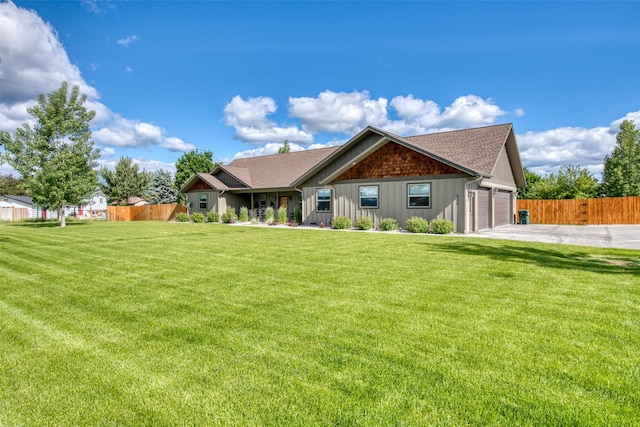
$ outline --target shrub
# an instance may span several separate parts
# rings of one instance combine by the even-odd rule
[[[367,230],[372,229],[374,224],[372,219],[368,217],[361,217],[357,219],[355,223],[355,227],[360,230]]]
[[[270,206],[265,209],[265,220],[268,224],[274,222],[274,211],[273,207]]]
[[[414,216],[407,220],[406,225],[407,230],[413,233],[427,233],[429,230],[429,225],[427,220],[421,217]]]
[[[397,230],[398,228],[398,223],[396,219],[392,218],[385,218],[380,221],[380,225],[379,226],[380,230],[387,231]]]
[[[220,217],[218,213],[214,211],[212,211],[207,214],[207,221],[209,222],[216,223],[220,221]]]
[[[248,208],[244,206],[243,205],[240,209],[240,213],[239,218],[241,222],[248,222],[249,220],[249,215]]]
[[[195,223],[204,223],[205,219],[205,215],[199,212],[196,212],[191,215],[191,220]]]
[[[277,214],[278,216],[278,222],[281,224],[285,224],[288,222],[287,217],[287,208],[283,207],[280,207],[278,210]]]
[[[430,232],[436,234],[451,234],[454,230],[454,225],[452,221],[445,219],[433,219],[430,224]]]
[[[184,212],[180,212],[175,215],[175,220],[179,222],[189,222],[190,220],[190,218],[188,214]]]
[[[299,224],[302,222],[302,211],[300,207],[296,207],[294,211],[294,221]]]
[[[332,227],[335,229],[347,229],[351,228],[352,224],[350,218],[345,216],[338,216],[332,219]]]

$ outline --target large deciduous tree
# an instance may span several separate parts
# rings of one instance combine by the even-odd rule
[[[176,203],[178,194],[174,186],[172,177],[169,171],[160,169],[153,173],[152,178],[151,187],[149,193],[149,201],[154,204],[167,204]]]
[[[185,184],[194,173],[199,172],[205,173],[211,171],[216,165],[213,161],[213,154],[211,151],[207,151],[191,150],[193,151],[186,152],[178,159],[175,165],[176,167],[176,171],[174,181],[175,188],[178,190]]]
[[[525,177],[527,185],[526,187],[518,189],[518,199],[537,199],[538,197],[536,188],[538,184],[543,178],[538,174],[532,171],[525,167],[523,170]]]
[[[24,181],[24,188],[38,206],[48,209],[58,209],[61,227],[66,225],[64,209],[66,205],[74,205],[81,204],[89,199],[97,184],[96,160],[99,156],[98,150],[94,148],[89,123],[95,115],[95,111],[90,111],[84,106],[87,96],[79,93],[79,87],[74,85],[69,93],[68,83],[63,82],[59,89],[46,96],[40,94],[37,104],[26,111],[37,120],[33,128],[26,122],[11,137],[4,133],[2,138],[7,162],[21,175]]]
[[[616,140],[616,145],[612,153],[604,158],[603,180],[602,188],[604,195],[612,197],[627,196],[640,196],[640,130],[636,129],[633,121],[624,120],[620,126],[620,131],[617,135]]]
[[[151,174],[145,171],[139,171],[138,165],[133,163],[132,159],[128,157],[121,157],[113,171],[105,167],[100,169],[100,174],[103,180],[100,185],[106,197],[109,204],[128,205],[131,198],[138,197],[142,198],[147,194],[151,180]]]
[[[2,174],[0,177],[0,195],[28,196],[27,192],[24,189],[24,180],[21,178],[17,178],[10,174],[6,175]]]
[[[557,174],[551,173],[540,181],[535,187],[535,191],[540,199],[580,199],[596,197],[598,189],[598,180],[585,168],[581,168],[575,165],[568,165],[560,168]]]

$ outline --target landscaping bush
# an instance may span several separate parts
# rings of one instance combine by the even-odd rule
[[[287,208],[283,207],[280,207],[278,210],[277,214],[278,216],[278,222],[281,224],[285,224],[288,222],[287,215]]]
[[[436,234],[451,234],[454,230],[454,225],[452,221],[445,219],[433,219],[430,224],[430,232]]]
[[[355,227],[360,230],[368,230],[372,228],[373,228],[374,223],[372,219],[368,217],[361,217],[357,219],[355,223]]]
[[[379,229],[385,231],[390,231],[397,230],[398,228],[398,223],[396,219],[392,218],[385,218],[380,221]]]
[[[294,211],[294,221],[299,224],[302,222],[302,211],[300,207],[296,207]]]
[[[414,216],[407,220],[406,225],[407,230],[413,233],[428,233],[429,229],[429,225],[427,219],[420,217]]]
[[[349,217],[343,216],[338,216],[332,219],[332,227],[335,229],[347,229],[351,228],[352,224],[351,220]]]
[[[212,211],[207,214],[207,221],[209,222],[216,223],[220,221],[220,217],[218,213],[214,211]]]
[[[239,220],[242,222],[248,222],[249,220],[249,215],[248,208],[244,206],[243,205],[240,209],[240,211]]]
[[[199,212],[196,212],[191,215],[191,220],[195,223],[204,223],[205,219],[205,215]]]
[[[265,209],[265,220],[268,224],[274,222],[274,211],[273,207],[270,206]]]
[[[189,222],[190,220],[190,218],[188,214],[184,212],[180,212],[175,215],[175,220],[179,222]]]
[[[222,215],[221,219],[223,223],[229,223],[236,220],[237,218],[235,211],[235,209],[233,206],[229,206],[228,208],[227,206],[226,212]]]

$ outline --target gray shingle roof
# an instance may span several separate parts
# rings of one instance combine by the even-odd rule
[[[421,149],[465,168],[486,176],[491,176],[497,160],[512,128],[511,123],[491,126],[443,132],[400,138]]]
[[[340,147],[330,147],[263,156],[237,159],[222,168],[255,189],[284,188],[291,187],[292,183],[302,175]]]

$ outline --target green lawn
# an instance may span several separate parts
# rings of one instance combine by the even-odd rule
[[[59,228],[44,224],[0,224],[0,425],[54,426],[301,425],[407,425],[525,425],[622,426],[639,425],[640,413],[640,252],[441,236],[226,226],[205,224],[95,222]]]

